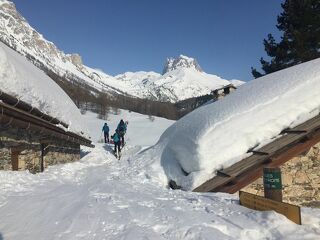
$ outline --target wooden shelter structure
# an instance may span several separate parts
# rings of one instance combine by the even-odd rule
[[[217,100],[222,98],[229,94],[237,89],[233,84],[229,84],[229,85],[224,86],[220,88],[218,88],[212,91],[211,94],[213,95],[213,99]]]
[[[311,119],[291,129],[285,129],[270,143],[258,149],[254,148],[247,151],[252,155],[224,169],[222,169],[216,172],[216,176],[194,189],[195,192],[219,192],[234,193],[251,183],[263,175],[263,167],[275,167],[280,166],[294,157],[307,151],[313,146],[320,142],[320,114]]]
[[[45,114],[38,109],[33,107],[27,103],[5,93],[0,90],[0,169],[10,170],[21,170],[28,169],[33,172],[43,171],[45,166],[62,162],[56,159],[65,159],[62,161],[72,161],[80,159],[80,145],[94,147],[89,139],[72,132],[66,131],[69,125],[53,117]]]

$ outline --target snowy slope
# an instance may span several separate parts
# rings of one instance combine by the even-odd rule
[[[68,130],[80,134],[85,131],[87,138],[88,136],[85,126],[81,122],[82,117],[79,110],[73,102],[63,90],[51,79],[43,72],[36,67],[22,56],[8,47],[0,41],[0,89],[5,92],[14,96],[26,102],[51,116],[55,117],[70,125]]]
[[[99,239],[118,240],[159,239],[179,240],[210,239],[223,240],[227,239],[246,240],[287,239],[318,239],[320,235],[320,209],[312,209],[302,208],[302,226],[298,226],[275,212],[258,212],[239,206],[237,195],[210,193],[195,193],[168,189],[151,178],[147,169],[143,167],[150,160],[137,161],[132,158],[132,150],[137,146],[133,145],[127,147],[123,152],[123,158],[119,161],[109,152],[111,147],[107,145],[97,144],[95,149],[84,149],[87,155],[78,162],[49,167],[44,173],[34,175],[27,172],[0,171],[0,238],[14,240],[51,240],[56,239],[67,240],[72,239],[77,240],[83,239],[90,240]],[[119,115],[110,115],[109,123],[117,122],[119,116],[129,120],[129,130],[139,135],[139,127],[133,125],[138,124],[145,127],[145,145],[152,145],[164,129],[164,122],[157,117],[152,123],[147,116],[132,114],[124,111]],[[94,132],[100,130],[101,120],[96,119],[92,113],[87,113],[84,122]]]
[[[17,11],[13,2],[5,0],[0,0],[0,15],[1,19],[0,26],[0,40],[8,45],[20,53],[25,56],[31,57],[34,64],[38,66],[42,66],[65,78],[70,81],[77,81],[81,83],[85,83],[94,88],[101,91],[107,91],[110,93],[122,93],[106,83],[96,78],[90,74],[82,63],[81,55],[75,54],[66,54],[60,50],[51,42],[47,40],[33,28],[29,24],[25,18]]]
[[[172,179],[185,189],[190,190],[198,186],[215,175],[216,170],[227,167],[247,156],[247,150],[258,145],[262,146],[280,133],[283,129],[297,125],[319,114],[320,108],[320,58],[312,61],[271,74],[244,84],[236,92],[217,102],[206,105],[192,112],[181,119],[165,131],[157,145],[139,157],[143,159],[150,159],[150,171],[164,184],[168,184],[168,179]],[[184,172],[188,173],[186,177]]]
[[[153,72],[129,72],[115,76],[111,76],[99,70],[85,66],[82,62],[81,56],[77,54],[66,54],[57,48],[52,42],[48,41],[34,29],[27,22],[16,9],[12,2],[5,0],[0,0],[0,15],[1,19],[0,26],[0,40],[8,45],[20,53],[32,59],[32,62],[38,66],[42,66],[65,78],[69,81],[77,81],[88,85],[95,89],[113,94],[115,93],[161,101],[169,101],[174,102],[188,98],[204,95],[209,93],[217,87],[230,84],[230,82],[222,79],[214,75],[204,73],[196,60],[182,55],[177,58],[169,58],[164,68],[164,75]]]
[[[46,40],[45,38],[29,25],[27,21],[19,13],[12,2],[4,0],[0,0],[0,15],[1,19],[0,26],[0,40],[4,42],[11,47],[23,55],[27,56],[31,56],[34,58],[33,62],[37,65],[43,65],[60,76],[64,76],[69,80],[73,79],[84,82],[93,87],[99,89],[108,88],[104,86],[85,75],[79,69],[81,66],[81,58],[78,54],[72,55],[67,55],[61,51],[51,42]]]

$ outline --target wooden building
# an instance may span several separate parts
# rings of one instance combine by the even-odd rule
[[[281,167],[282,171],[283,187],[283,199],[287,202],[307,206],[320,207],[320,114],[313,118],[291,129],[285,129],[270,143],[260,148],[248,149],[250,156],[226,168],[216,172],[216,176],[194,189],[195,192],[221,192],[234,193],[240,190],[244,190],[253,193],[263,195],[263,189],[262,176],[264,167]]]
[[[229,85],[224,86],[220,88],[216,89],[213,91],[212,91],[211,95],[213,95],[213,99],[218,100],[224,97],[237,89],[233,84],[229,84]]]
[[[80,159],[80,145],[94,147],[91,141],[77,134],[64,130],[69,127],[67,124],[34,108],[30,105],[20,100],[5,93],[0,90],[0,170],[28,170],[33,173],[39,172],[43,171],[46,166],[62,163],[75,161]]]

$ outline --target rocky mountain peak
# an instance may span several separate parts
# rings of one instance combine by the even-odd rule
[[[70,62],[71,62],[76,66],[81,66],[83,65],[82,58],[79,54],[75,53],[73,54],[67,54],[68,59],[69,57]]]
[[[182,55],[178,56],[180,57],[174,58],[167,58],[166,63],[164,68],[163,73],[164,74],[173,70],[181,68],[192,68],[200,72],[203,72],[202,68],[201,68],[196,59],[192,58]]]
[[[12,48],[18,51],[24,55],[31,55],[45,64],[51,65],[58,60],[64,62],[64,63],[68,61],[72,63],[76,66],[82,65],[81,57],[77,54],[67,55],[56,47],[54,43],[46,40],[43,36],[30,26],[26,20],[17,10],[14,3],[10,1],[4,0],[0,0],[0,17],[3,21],[0,21],[0,40]]]

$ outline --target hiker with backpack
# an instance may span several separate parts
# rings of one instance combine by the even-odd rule
[[[114,145],[114,152],[116,156],[120,158],[121,148],[120,149],[121,145],[120,135],[117,129],[116,132],[110,137],[113,139]],[[118,153],[117,151],[118,149]]]
[[[123,147],[125,143],[124,138],[124,136],[127,130],[127,124],[122,120],[124,119],[121,119],[117,127],[117,130],[120,136],[121,141],[122,145],[122,147]]]
[[[105,123],[102,129],[102,130],[104,134],[104,141],[105,143],[109,143],[109,125],[108,127],[107,123]]]

